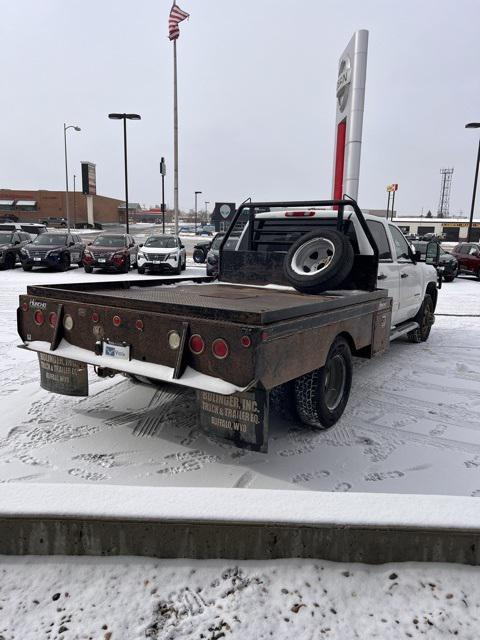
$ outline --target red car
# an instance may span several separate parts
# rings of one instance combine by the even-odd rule
[[[460,273],[466,273],[475,275],[480,280],[480,244],[476,243],[469,243],[468,242],[457,244],[451,252],[455,257],[459,264],[459,269]]]
[[[117,272],[128,273],[131,267],[137,266],[137,260],[138,246],[131,235],[125,234],[104,233],[100,235],[92,242],[87,245],[83,255],[83,265],[86,273],[92,273],[94,268],[106,269],[113,270]]]

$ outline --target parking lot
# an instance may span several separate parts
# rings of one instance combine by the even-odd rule
[[[466,276],[444,285],[439,293],[438,316],[428,342],[416,346],[403,339],[393,343],[388,353],[373,361],[356,360],[352,394],[344,416],[331,430],[316,431],[277,418],[273,419],[268,454],[247,452],[204,436],[197,424],[194,395],[189,391],[179,391],[174,387],[156,387],[137,384],[119,376],[105,380],[90,372],[90,397],[81,399],[49,394],[40,388],[36,355],[18,349],[15,319],[18,294],[25,292],[27,284],[126,278],[115,274],[88,275],[78,268],[63,274],[41,270],[28,274],[18,269],[1,273],[0,316],[1,389],[3,419],[0,428],[0,482],[90,482],[138,485],[201,486],[310,489],[314,490],[452,494],[480,497],[480,404],[477,391],[480,380],[480,338],[478,297],[480,282]],[[205,267],[188,264],[186,275],[202,275]],[[136,271],[126,277],[137,278]]]

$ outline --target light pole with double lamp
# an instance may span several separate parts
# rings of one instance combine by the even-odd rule
[[[67,138],[66,133],[68,129],[73,129],[76,131],[81,131],[80,127],[76,125],[68,125],[64,122],[64,148],[65,168],[66,190],[66,204],[67,226],[68,232],[70,232],[70,224],[69,201],[68,173],[67,145]]]
[[[125,180],[125,205],[126,227],[126,233],[129,234],[129,214],[128,191],[128,179],[127,156],[127,144],[126,121],[129,120],[140,120],[141,116],[137,114],[129,113],[111,113],[108,115],[108,119],[123,120],[124,144],[124,158]]]
[[[471,242],[471,235],[473,223],[474,209],[475,205],[476,193],[478,178],[480,159],[480,137],[478,147],[475,173],[473,190],[471,207],[470,216],[467,234],[467,242]],[[465,128],[471,129],[475,129],[480,128],[480,122],[473,122],[465,125]]]
[[[201,191],[195,191],[195,216],[194,220],[195,224],[195,236],[197,232],[197,198],[199,194],[203,194],[202,193]]]

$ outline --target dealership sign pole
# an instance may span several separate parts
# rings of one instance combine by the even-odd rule
[[[341,199],[345,194],[357,200],[358,194],[362,135],[368,46],[368,30],[359,30],[354,34],[340,58],[336,92],[337,101],[333,182],[332,190],[334,199]]]
[[[174,2],[171,9],[169,17],[169,38],[173,43],[174,75],[174,208],[175,234],[178,235],[179,200],[178,197],[178,114],[177,91],[177,56],[176,41],[180,34],[179,27],[179,23],[189,17],[189,14],[181,10]]]

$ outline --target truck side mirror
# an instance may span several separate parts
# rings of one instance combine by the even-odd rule
[[[426,264],[430,264],[436,267],[439,262],[440,251],[440,247],[439,243],[434,241],[429,241],[426,247],[426,255],[425,260]]]

